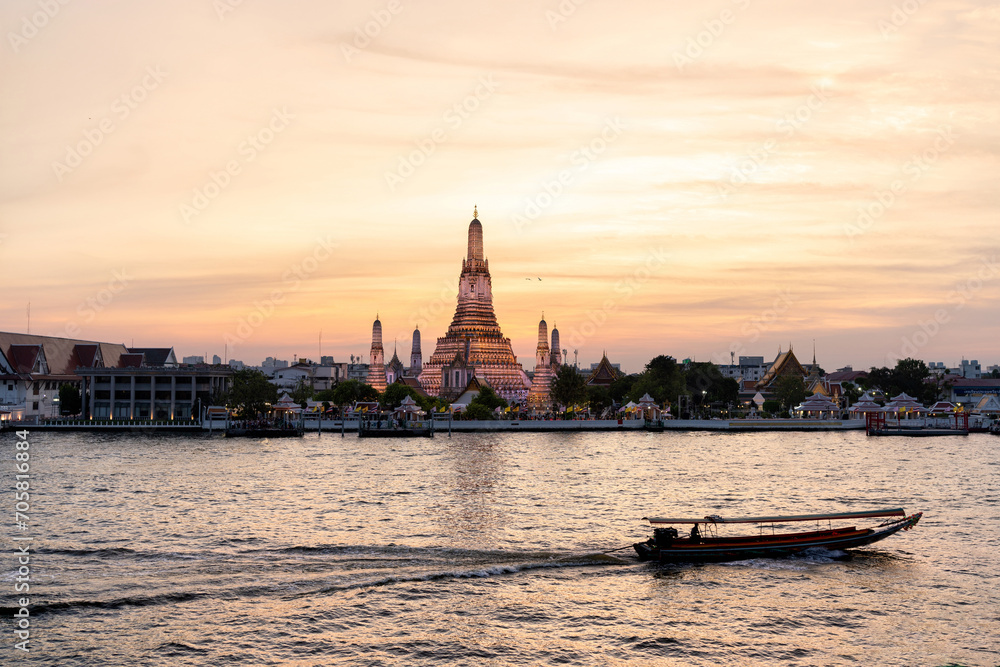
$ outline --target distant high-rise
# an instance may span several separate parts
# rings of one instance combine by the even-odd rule
[[[465,387],[465,380],[473,376],[487,383],[501,396],[509,400],[523,400],[530,383],[512,350],[510,339],[503,336],[493,308],[491,278],[483,246],[483,228],[475,210],[474,219],[469,223],[467,257],[462,263],[456,312],[445,336],[438,338],[434,352],[424,367],[419,377],[421,385],[427,393],[436,396],[457,396]]]
[[[382,328],[380,320],[377,317],[373,324],[372,341],[370,355],[370,361],[367,379],[367,383],[380,392],[384,392],[387,386],[386,377],[386,372],[384,360],[384,352],[382,342]]]

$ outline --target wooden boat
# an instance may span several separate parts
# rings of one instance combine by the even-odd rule
[[[688,563],[721,562],[761,558],[781,558],[801,553],[809,549],[842,550],[874,543],[902,530],[909,530],[922,518],[922,512],[907,516],[903,509],[881,510],[840,513],[757,517],[728,519],[717,515],[685,519],[663,518],[645,518],[654,528],[654,535],[649,540],[632,545],[641,560],[668,563]],[[719,536],[719,527],[724,524],[759,524],[758,535]],[[856,519],[873,519],[897,516],[870,528],[834,527],[833,521],[852,521]],[[803,532],[778,532],[786,524],[800,522],[826,523],[826,527]],[[689,534],[683,537],[678,533],[676,526],[692,526]]]

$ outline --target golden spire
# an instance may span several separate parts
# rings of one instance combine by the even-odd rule
[[[478,217],[478,212],[477,205],[474,205],[474,219],[477,219]]]

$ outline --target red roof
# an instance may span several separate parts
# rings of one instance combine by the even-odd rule
[[[49,368],[49,375],[76,376],[76,368],[82,366],[90,366],[100,361],[112,367],[117,366],[120,355],[127,351],[123,345],[57,337],[5,332],[0,332],[0,347],[16,372],[30,373],[37,361],[38,352],[40,349]]]
[[[42,351],[41,345],[18,345],[11,345],[6,355],[15,372],[25,374],[31,374]]]

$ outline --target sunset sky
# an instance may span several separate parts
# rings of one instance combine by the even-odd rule
[[[395,338],[405,363],[414,325],[422,330],[425,360],[451,320],[473,206],[479,206],[499,322],[525,367],[531,367],[541,313],[583,365],[598,361],[602,351],[631,372],[658,354],[728,363],[731,353],[772,357],[791,343],[804,362],[813,354],[824,368],[882,366],[908,356],[955,365],[962,357],[1000,364],[1000,159],[1000,3],[959,0],[711,1],[705,3],[583,0],[499,2],[177,0],[170,2],[7,0],[0,5],[4,42],[0,50],[0,264],[3,270],[0,330],[25,331],[29,301],[31,332],[147,346],[173,346],[178,355],[216,354],[257,364],[266,356],[318,358],[319,351],[340,361],[369,352],[372,320],[381,317],[388,357]]]

